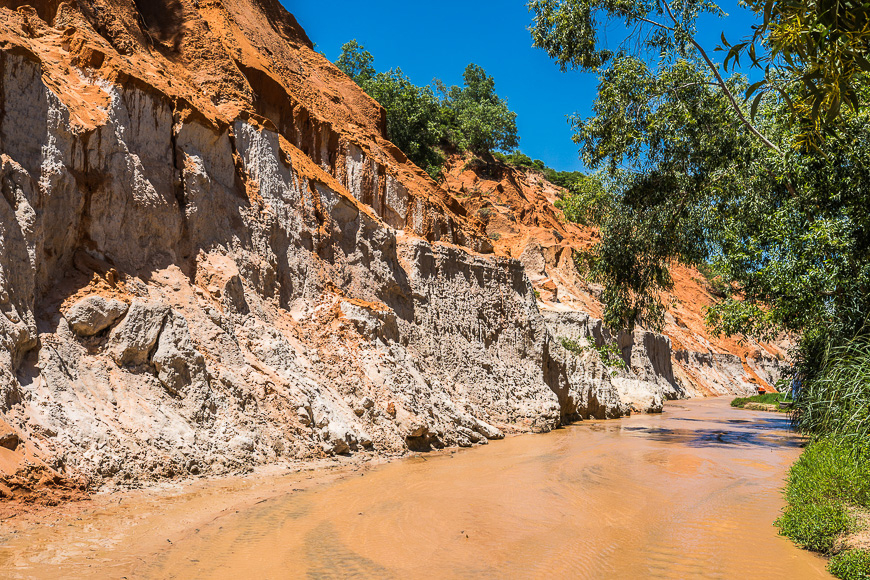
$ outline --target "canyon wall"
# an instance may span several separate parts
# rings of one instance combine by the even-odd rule
[[[580,312],[551,312],[539,301],[523,260],[494,252],[483,222],[384,139],[384,111],[317,52],[291,16],[274,0],[167,0],[151,3],[128,0],[13,2],[0,0],[0,362],[0,496],[40,499],[33,486],[47,483],[70,494],[89,485],[133,485],[162,478],[239,471],[264,463],[350,453],[398,454],[411,450],[480,444],[516,431],[548,431],[568,421],[661,410],[662,400],[688,394],[671,365],[671,339],[643,332],[618,338],[627,365],[615,372],[594,347],[572,352],[561,346],[564,335],[607,340],[599,322]]]

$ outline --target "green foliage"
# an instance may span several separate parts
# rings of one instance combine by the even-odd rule
[[[560,343],[565,349],[574,354],[579,355],[588,350],[592,350],[598,353],[601,360],[605,366],[617,369],[625,369],[628,367],[622,357],[622,353],[616,344],[609,343],[605,343],[599,346],[593,337],[587,337],[587,345],[583,345],[572,339],[564,337],[559,339]]]
[[[564,337],[559,339],[562,346],[567,350],[577,355],[582,355],[586,348],[577,342],[572,339]]]
[[[802,432],[814,435],[837,435],[845,441],[862,442],[870,440],[870,340],[858,339],[839,345],[828,345],[819,360],[813,361],[814,373],[804,376],[795,407],[797,425]]]
[[[733,98],[751,88],[739,74],[725,79],[694,38],[697,15],[721,12],[713,3],[697,0],[677,3],[603,0],[539,0],[529,4],[536,15],[533,38],[565,67],[579,67],[599,73],[598,95],[590,119],[574,117],[575,137],[587,166],[600,169],[611,194],[601,227],[602,242],[583,262],[591,276],[605,286],[605,321],[612,327],[630,327],[638,323],[657,328],[663,320],[664,307],[659,297],[673,287],[667,267],[675,261],[691,264],[712,263],[731,298],[712,308],[706,321],[718,332],[770,338],[785,330],[803,333],[802,349],[824,336],[853,336],[870,314],[870,197],[870,141],[866,113],[840,116],[836,122],[839,139],[827,139],[811,152],[778,147],[799,140],[802,128],[794,125],[789,104],[778,92],[767,92],[749,107]],[[618,51],[609,51],[599,47],[598,23],[617,18],[634,31]],[[757,126],[748,121],[754,111]]]
[[[584,173],[577,171],[570,172],[566,171],[557,171],[548,167],[543,170],[545,178],[552,183],[556,185],[567,189],[571,189],[575,181],[583,179],[587,177]]]
[[[431,87],[421,87],[414,85],[399,68],[386,72],[378,73],[366,80],[360,81],[360,86],[386,109],[388,138],[406,154],[408,158],[436,179],[445,161],[439,147],[444,135],[444,129],[440,122],[442,105]]]
[[[748,403],[771,404],[777,404],[784,400],[784,395],[780,393],[765,393],[767,394],[748,397],[740,397],[733,399],[730,405],[736,408],[741,408]]]
[[[702,261],[695,265],[696,269],[702,274],[711,288],[713,294],[721,298],[725,298],[731,295],[731,287],[708,261]]]
[[[841,505],[828,503],[802,503],[795,506],[788,507],[776,522],[781,534],[788,537],[801,547],[805,549],[826,553],[832,550],[837,537],[846,532],[850,524],[849,516]]]
[[[495,91],[495,83],[493,77],[487,75],[483,68],[470,63],[463,74],[464,87],[452,86],[448,88],[439,81],[435,82],[443,96],[443,108],[447,138],[453,146],[459,150],[468,150],[479,155],[498,150],[510,151],[516,148],[519,142],[516,124],[516,114],[510,110],[506,100],[499,98]]]
[[[336,65],[385,108],[387,121],[387,137],[406,154],[408,158],[436,179],[440,176],[444,161],[443,150],[470,151],[477,154],[485,154],[499,149],[507,151],[515,148],[519,140],[514,113],[508,108],[507,102],[496,95],[494,79],[477,65],[469,64],[464,75],[464,86],[447,88],[438,80],[434,86],[415,86],[399,68],[381,73],[375,72],[373,56],[354,39],[342,46],[342,51]]]
[[[746,4],[758,14],[762,22],[741,42],[730,46],[723,33],[721,50],[728,52],[724,63],[726,71],[730,60],[737,66],[741,55],[747,55],[753,67],[764,70],[764,78],[747,89],[745,97],[758,102],[764,93],[775,91],[786,97],[794,115],[807,130],[798,141],[816,146],[822,131],[831,128],[831,122],[848,116],[847,107],[857,113],[866,103],[866,95],[861,95],[862,87],[870,70],[868,55],[870,48],[870,4],[857,0],[837,2],[749,0]]]
[[[548,169],[542,160],[533,160],[529,157],[518,150],[507,154],[497,152],[493,153],[494,157],[503,163],[516,167],[536,170],[542,172]]]
[[[866,580],[870,579],[870,551],[864,550],[850,550],[834,555],[831,559],[828,566],[828,571],[834,576],[843,580]]]
[[[787,506],[776,524],[780,529],[780,533],[790,538],[803,547],[828,554],[835,548],[837,537],[855,530],[856,522],[849,514],[848,507],[870,508],[870,463],[866,458],[870,448],[865,441],[860,447],[832,436],[813,441],[791,469],[787,481],[786,494]]]
[[[369,79],[374,76],[376,71],[373,66],[374,57],[355,39],[344,44],[341,48],[341,53],[339,58],[336,62],[337,67],[359,84]]]
[[[801,383],[795,403],[793,421],[800,430],[815,438],[790,472],[786,494],[788,506],[778,522],[782,533],[806,548],[824,552],[836,549],[838,536],[855,532],[856,523],[849,513],[852,508],[870,509],[870,344],[865,337],[841,342],[835,337],[823,340],[825,346],[814,360],[802,362]],[[867,552],[852,550],[833,556],[828,571],[840,578],[868,578],[870,562]],[[804,354],[816,353],[804,347]]]
[[[568,190],[554,203],[558,209],[562,210],[567,220],[585,225],[597,225],[603,222],[611,209],[611,193],[605,186],[599,174],[585,175],[577,173],[565,186]]]
[[[760,23],[752,28],[742,42],[732,45],[721,35],[722,45],[716,49],[726,52],[722,69],[727,73],[729,64],[739,65],[741,55],[748,55],[753,67],[763,71],[763,79],[743,89],[746,101],[753,99],[747,116],[721,76],[717,66],[696,39],[696,20],[702,14],[723,15],[722,9],[710,0],[533,0],[528,4],[536,17],[531,31],[535,45],[544,49],[565,69],[575,68],[599,72],[629,54],[664,63],[675,58],[696,58],[715,78],[715,83],[728,97],[734,117],[769,148],[779,152],[779,148],[752,125],[751,119],[766,96],[781,98],[789,105],[789,118],[809,126],[815,135],[800,130],[791,140],[798,144],[817,144],[819,131],[832,129],[835,122],[857,112],[868,97],[862,89],[870,72],[870,4],[861,0],[820,3],[808,0],[750,0],[745,4],[755,11]],[[615,51],[602,44],[607,35],[601,30],[614,21],[620,21],[630,33]]]

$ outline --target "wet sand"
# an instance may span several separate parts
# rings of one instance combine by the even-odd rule
[[[0,578],[212,578],[237,580],[247,578],[664,578],[791,579],[828,578],[823,559],[799,549],[777,534],[772,524],[782,506],[781,487],[788,468],[801,452],[800,439],[787,432],[787,416],[732,409],[724,398],[670,403],[662,416],[637,416],[617,421],[585,422],[547,434],[515,437],[475,449],[418,456],[369,468],[351,467],[329,475],[319,472],[199,483],[181,492],[132,494],[50,521],[15,524],[15,534],[0,529]]]

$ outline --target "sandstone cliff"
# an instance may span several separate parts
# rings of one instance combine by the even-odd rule
[[[586,281],[578,274],[573,258],[575,252],[589,249],[599,239],[596,229],[567,222],[561,211],[554,206],[562,189],[548,182],[540,172],[506,166],[494,160],[484,163],[455,156],[448,162],[444,187],[462,202],[469,214],[480,219],[497,255],[519,259],[537,292],[539,307],[549,320],[581,318],[592,322],[583,324],[585,337],[594,336],[597,342],[615,341],[636,375],[650,377],[650,382],[667,384],[660,394],[666,398],[750,393],[759,387],[771,390],[778,377],[788,344],[759,343],[753,340],[711,335],[703,320],[706,308],[718,301],[709,283],[698,270],[679,265],[672,268],[675,285],[673,293],[663,298],[668,307],[662,336],[640,330],[629,336],[611,336],[601,325],[603,306],[599,299],[602,289]],[[563,324],[554,328],[557,335],[571,337],[579,334]],[[666,370],[649,375],[650,361],[670,359],[668,364],[652,363],[653,368]]]
[[[601,325],[574,308],[547,308],[537,301],[531,279],[539,275],[523,257],[495,252],[482,221],[384,139],[384,111],[320,54],[277,0],[0,0],[0,350],[0,497],[46,498],[28,492],[37,483],[56,485],[67,496],[89,484],[125,484],[181,475],[222,473],[285,459],[367,451],[383,454],[486,442],[512,431],[546,431],[573,419],[618,417],[633,409],[660,410],[662,398],[686,394],[671,364],[669,339],[642,335],[619,338],[631,366],[616,373],[594,349],[572,354],[556,340],[562,335],[599,332]],[[693,369],[701,351],[685,351]]]

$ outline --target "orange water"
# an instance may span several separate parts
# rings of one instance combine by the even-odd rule
[[[662,416],[637,416],[617,421],[581,423],[549,434],[517,437],[462,452],[413,457],[293,492],[294,483],[287,478],[270,482],[270,491],[261,502],[229,509],[237,489],[204,487],[195,493],[175,495],[165,506],[157,500],[93,511],[72,527],[39,528],[0,547],[0,576],[31,578],[83,577],[264,579],[295,578],[673,578],[784,579],[827,578],[823,560],[778,537],[772,524],[782,506],[780,489],[788,468],[801,452],[799,439],[788,433],[786,416],[730,409],[726,399],[670,403]]]

